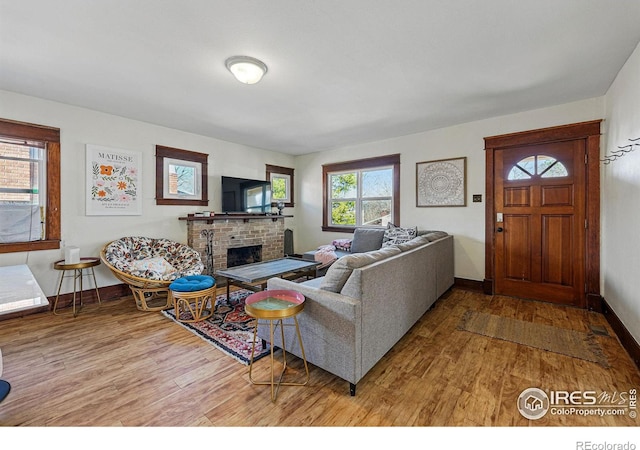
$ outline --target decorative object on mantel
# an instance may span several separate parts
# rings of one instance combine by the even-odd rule
[[[455,206],[466,206],[466,157],[420,162],[416,164],[416,207],[422,207]]]
[[[282,215],[283,214],[284,204],[282,201],[278,201],[276,204],[276,206],[278,210],[278,215]]]
[[[633,139],[627,139],[632,143],[622,146],[618,146],[618,150],[611,151],[609,156],[605,156],[601,161],[605,164],[609,164],[614,161],[620,158],[626,154],[632,152],[636,146],[640,147],[640,137]]]
[[[214,271],[213,254],[213,242],[214,230],[210,229],[206,229],[201,231],[201,236],[205,238],[207,242],[205,249],[205,268],[203,272],[204,274],[212,276],[214,275]]]

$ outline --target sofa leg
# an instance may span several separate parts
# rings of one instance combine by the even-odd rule
[[[350,383],[349,382],[350,388],[350,394],[351,396],[355,396],[356,392],[356,384]]]

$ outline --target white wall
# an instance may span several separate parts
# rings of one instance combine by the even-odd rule
[[[610,306],[636,340],[640,343],[640,259],[640,146],[636,146],[634,151],[607,165],[602,165],[602,257],[603,295]],[[609,155],[611,151],[628,144],[630,139],[640,138],[640,44],[621,70],[606,95],[606,126],[604,154]]]
[[[294,232],[295,250],[300,253],[345,236],[338,233],[322,232],[322,164],[332,163],[388,154],[401,153],[401,226],[417,226],[422,230],[444,230],[454,235],[455,261],[455,276],[472,280],[484,280],[485,202],[485,166],[484,137],[585,121],[602,119],[604,114],[604,97],[489,119],[407,136],[297,157],[296,163],[296,200],[297,228]],[[415,171],[417,162],[467,156],[467,207],[416,207],[415,188]],[[472,194],[482,194],[483,203],[472,203]]]
[[[294,167],[294,156],[244,146],[85,109],[8,92],[0,90],[0,117],[61,128],[61,218],[62,238],[65,244],[80,247],[82,256],[97,256],[105,242],[127,235],[143,235],[151,237],[164,237],[185,243],[187,238],[186,222],[177,219],[191,212],[207,209],[221,211],[220,175],[225,175],[261,179],[265,177],[265,164]],[[143,210],[141,216],[85,216],[85,147],[86,143],[143,152]],[[208,163],[209,207],[159,206],[155,205],[155,144],[209,154]],[[52,269],[53,262],[64,257],[61,249],[26,253],[0,254],[0,266],[28,264],[46,295],[56,295],[59,272]],[[103,265],[96,267],[99,287],[119,283]],[[72,280],[68,278],[63,286],[63,293],[72,291]]]

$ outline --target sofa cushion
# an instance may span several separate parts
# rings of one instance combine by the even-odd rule
[[[428,243],[430,242],[427,236],[419,236],[409,241],[397,244],[395,246],[404,252]]]
[[[330,266],[322,280],[320,285],[320,289],[332,292],[338,293],[342,288],[352,273],[353,269],[348,266],[345,260],[354,255],[348,255],[340,258]]]
[[[191,276],[181,277],[172,282],[169,286],[170,290],[178,292],[197,292],[203,290],[212,288],[215,284],[215,280],[213,277],[206,275],[193,275]]]
[[[362,253],[380,249],[383,241],[385,229],[383,228],[355,228],[354,235],[352,240],[351,249],[351,253]]]
[[[388,223],[384,233],[383,243],[382,246],[385,247],[396,244],[404,243],[409,241],[417,236],[417,227],[400,227],[395,225],[391,223]]]
[[[363,253],[356,253],[340,258],[330,266],[320,285],[320,289],[338,293],[341,291],[354,269],[360,268],[400,253],[399,249],[395,247],[390,247]]]

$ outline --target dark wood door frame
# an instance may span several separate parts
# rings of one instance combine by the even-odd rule
[[[599,165],[600,151],[600,128],[601,120],[597,120],[496,136],[485,137],[486,174],[485,247],[485,279],[483,283],[484,293],[490,295],[494,293],[494,260],[496,216],[494,201],[494,156],[496,150],[507,150],[528,145],[536,145],[545,143],[584,139],[585,143],[587,161],[586,184],[587,189],[586,196],[586,245],[585,278],[586,282],[585,297],[582,307],[601,312],[602,308],[602,299],[600,295],[600,169]]]

